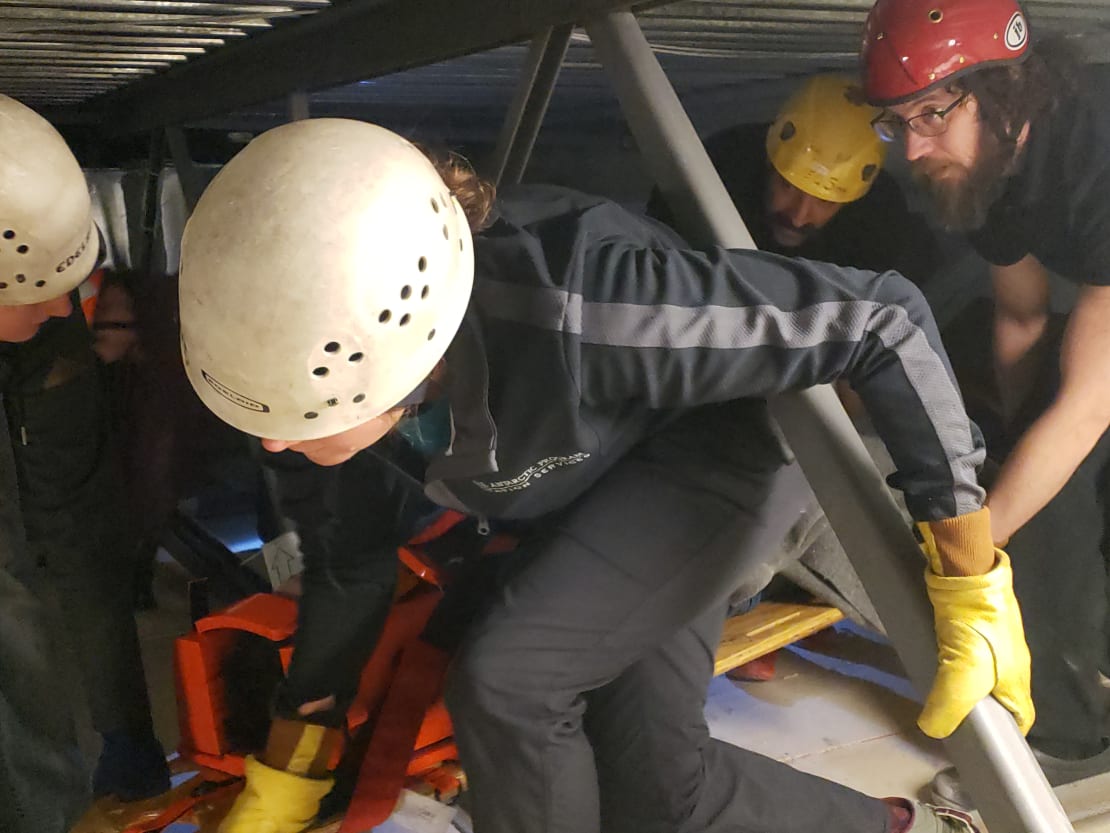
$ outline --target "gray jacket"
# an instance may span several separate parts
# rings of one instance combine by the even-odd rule
[[[336,468],[318,468],[295,454],[272,458],[282,510],[300,532],[306,563],[297,651],[290,674],[290,702],[314,699],[349,687],[373,645],[389,602],[398,544],[407,539],[436,505],[454,508],[481,519],[526,526],[581,499],[622,455],[672,421],[718,403],[762,398],[843,378],[859,393],[897,468],[890,482],[902,491],[916,520],[942,519],[981,509],[984,494],[975,477],[985,453],[979,432],[968,419],[931,314],[918,289],[896,273],[873,273],[748,251],[691,251],[674,232],[606,200],[559,188],[530,186],[504,192],[495,222],[475,239],[476,273],[473,297],[464,322],[446,355],[452,434],[451,446],[422,465],[393,437]],[[755,406],[752,420],[734,429],[738,442],[760,447],[775,441]]]

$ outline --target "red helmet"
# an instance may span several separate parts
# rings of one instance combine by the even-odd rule
[[[1028,25],[1023,11],[1015,0],[877,0],[867,18],[861,54],[866,98],[873,105],[886,106],[903,102],[963,73],[986,66],[1019,61],[1026,55],[1029,41]]]

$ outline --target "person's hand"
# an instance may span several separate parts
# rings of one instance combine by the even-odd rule
[[[935,738],[945,738],[953,732],[981,699],[992,694],[1014,717],[1022,734],[1027,734],[1034,721],[1035,714],[1030,692],[1030,654],[1025,641],[1020,610],[1013,592],[1010,562],[1005,552],[996,549],[996,565],[984,575],[962,576],[939,576],[930,568],[925,573],[927,591],[933,606],[938,650],[938,671],[917,723],[924,733]]]
[[[218,833],[300,833],[311,825],[317,814],[320,802],[334,785],[334,778],[311,778],[269,767],[250,755],[245,762],[246,786],[237,798],[228,814],[218,827]]]

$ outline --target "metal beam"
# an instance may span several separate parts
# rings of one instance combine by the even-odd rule
[[[183,129],[177,126],[165,128],[165,136],[181,187],[186,207],[186,214],[191,214],[203,190],[204,186],[189,152],[188,142]]]
[[[154,242],[156,235],[156,225],[160,207],[158,189],[165,152],[166,136],[163,127],[151,131],[148,156],[140,213],[140,231],[133,245],[132,262],[142,275],[149,275],[153,261]]]
[[[310,104],[308,95],[302,88],[288,93],[287,98],[287,114],[290,121],[304,120],[310,117]]]
[[[91,50],[130,49],[137,46],[147,51],[163,51],[202,54],[205,47],[218,47],[224,43],[224,39],[216,37],[170,37],[110,35],[99,33],[87,33],[67,32],[65,39],[49,33],[0,34],[0,45],[13,46],[24,49],[49,48],[61,48],[69,50]]]
[[[519,82],[496,145],[488,175],[496,185],[520,182],[549,102],[573,31],[573,25],[569,24],[558,29],[545,32],[532,41]]]
[[[201,47],[177,46],[178,47],[148,46],[144,41],[132,40],[129,46],[114,44],[84,43],[67,43],[63,41],[44,41],[16,40],[0,37],[0,49],[36,58],[53,56],[58,53],[76,56],[144,56],[157,57],[164,60],[185,60],[188,54],[203,54],[205,50]],[[216,46],[223,41],[215,40]]]
[[[921,581],[922,557],[912,536],[855,429],[829,387],[778,397],[773,409],[807,477],[869,595],[917,691],[928,691],[935,673],[936,649],[932,616]],[[752,240],[677,97],[631,12],[620,12],[585,23],[598,56],[609,73],[632,132],[660,186],[668,184],[667,197],[683,225],[683,231],[698,244],[751,249]],[[1010,833],[1073,833],[1072,827],[1010,715],[989,697],[977,705],[946,745],[990,829]],[[693,189],[681,203],[671,202],[684,189]]]
[[[475,0],[463,4],[453,0],[351,0],[221,49],[149,80],[142,81],[89,102],[79,115],[93,114],[109,134],[118,135],[220,115],[251,104],[280,98],[293,89],[313,90],[382,75],[528,39],[536,33],[629,5],[628,0]]]

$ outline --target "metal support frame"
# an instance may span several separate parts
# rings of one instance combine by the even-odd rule
[[[309,98],[307,92],[303,89],[297,89],[287,94],[287,114],[290,121],[304,120],[310,118],[310,111]]]
[[[936,650],[931,609],[923,589],[920,552],[874,464],[831,389],[824,387],[780,398],[773,403],[774,412],[835,531],[868,592],[917,691],[928,691],[935,673]],[[648,164],[688,236],[698,244],[750,249],[754,245],[684,110],[631,12],[614,12],[589,21],[586,27],[601,63],[609,73],[628,122]],[[986,823],[997,833],[1069,833],[1074,830],[1008,712],[990,698],[979,703],[946,744]]]
[[[203,190],[203,185],[189,151],[187,139],[183,129],[178,126],[165,128],[166,140],[170,150],[171,157],[179,178],[186,207],[187,214],[191,214]]]
[[[533,39],[521,73],[520,80],[497,142],[488,175],[497,185],[519,183],[525,170],[557,80],[573,31],[573,25],[568,24],[544,32]]]
[[[170,124],[184,124],[280,97],[295,89],[315,90],[376,77],[530,39],[537,32],[630,5],[629,0],[426,0],[348,0],[256,35],[95,98],[56,116],[95,124],[109,135],[127,134]],[[636,8],[659,4],[666,0],[637,0]]]
[[[141,210],[141,228],[133,252],[132,262],[141,273],[149,273],[152,263],[156,225],[159,209],[158,185],[165,152],[165,132],[161,127],[151,131]]]

